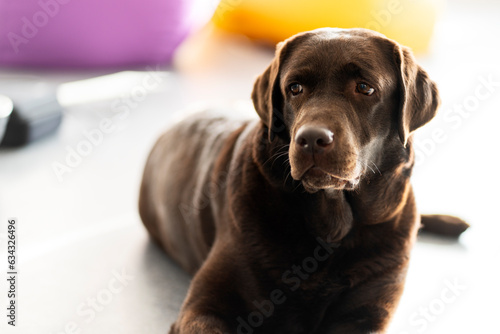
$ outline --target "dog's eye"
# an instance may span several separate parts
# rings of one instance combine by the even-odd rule
[[[375,91],[375,89],[369,85],[365,83],[358,83],[356,87],[356,91],[359,93],[369,96],[371,96]]]
[[[296,96],[303,92],[303,88],[301,84],[297,83],[294,83],[290,85],[289,88],[293,96]]]

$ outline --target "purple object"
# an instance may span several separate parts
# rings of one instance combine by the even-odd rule
[[[0,66],[75,67],[109,67],[153,64],[161,64],[169,61],[177,47],[191,31],[195,23],[192,13],[194,0],[33,0],[0,0]]]

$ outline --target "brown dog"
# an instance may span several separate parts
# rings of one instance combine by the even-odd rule
[[[403,289],[411,249],[416,237],[420,221],[409,179],[413,165],[412,132],[427,123],[435,116],[439,101],[437,87],[416,63],[409,50],[377,33],[362,29],[321,29],[297,35],[278,45],[274,61],[256,81],[252,98],[260,120],[241,120],[212,113],[202,113],[178,123],[161,137],[153,149],[146,165],[140,196],[140,214],[151,236],[186,270],[195,275],[180,315],[170,332],[176,334],[221,333],[336,333],[383,333],[394,312]],[[457,217],[429,216],[426,222],[431,227],[450,225],[461,232],[465,226]]]

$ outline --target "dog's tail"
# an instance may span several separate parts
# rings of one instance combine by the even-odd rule
[[[426,232],[434,234],[451,238],[457,238],[465,231],[471,226],[463,220],[457,217],[445,215],[421,215],[421,228],[419,232]]]

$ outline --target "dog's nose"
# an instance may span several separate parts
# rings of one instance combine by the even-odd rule
[[[295,137],[295,142],[300,148],[309,153],[322,153],[329,149],[333,147],[334,137],[333,132],[324,127],[314,126],[302,126],[298,131]]]

